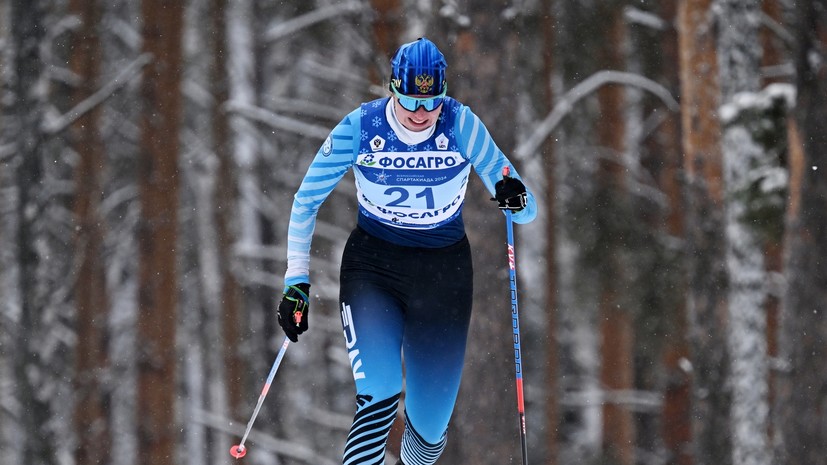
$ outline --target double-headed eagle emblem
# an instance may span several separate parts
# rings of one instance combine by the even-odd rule
[[[430,94],[433,87],[434,81],[434,77],[430,75],[426,74],[421,74],[415,77],[415,84],[420,94]]]

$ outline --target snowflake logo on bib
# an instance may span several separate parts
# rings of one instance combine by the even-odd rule
[[[385,171],[386,170],[382,170],[380,173],[376,173],[375,176],[376,176],[376,180],[375,182],[383,184],[387,184],[389,176]]]

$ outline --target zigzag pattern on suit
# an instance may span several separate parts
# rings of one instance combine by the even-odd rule
[[[384,459],[386,442],[393,422],[396,416],[400,394],[396,394],[390,398],[366,406],[356,413],[345,447],[343,465],[363,464],[370,465],[383,465]]]
[[[405,429],[403,434],[400,460],[406,465],[431,465],[435,463],[444,450],[447,442],[447,429],[437,443],[432,444],[423,439],[415,430],[412,426],[406,413],[405,420]]]

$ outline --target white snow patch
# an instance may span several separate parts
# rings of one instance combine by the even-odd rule
[[[732,100],[721,107],[720,112],[721,121],[725,124],[731,123],[741,112],[749,109],[764,110],[769,108],[776,104],[777,100],[782,100],[787,108],[793,108],[796,96],[796,90],[793,85],[780,83],[775,83],[769,85],[760,92],[740,92],[733,96]]]

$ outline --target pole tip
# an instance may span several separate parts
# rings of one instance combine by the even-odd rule
[[[246,455],[246,449],[244,446],[240,445],[235,445],[231,447],[230,451],[230,455],[236,458],[236,459],[240,459]]]

